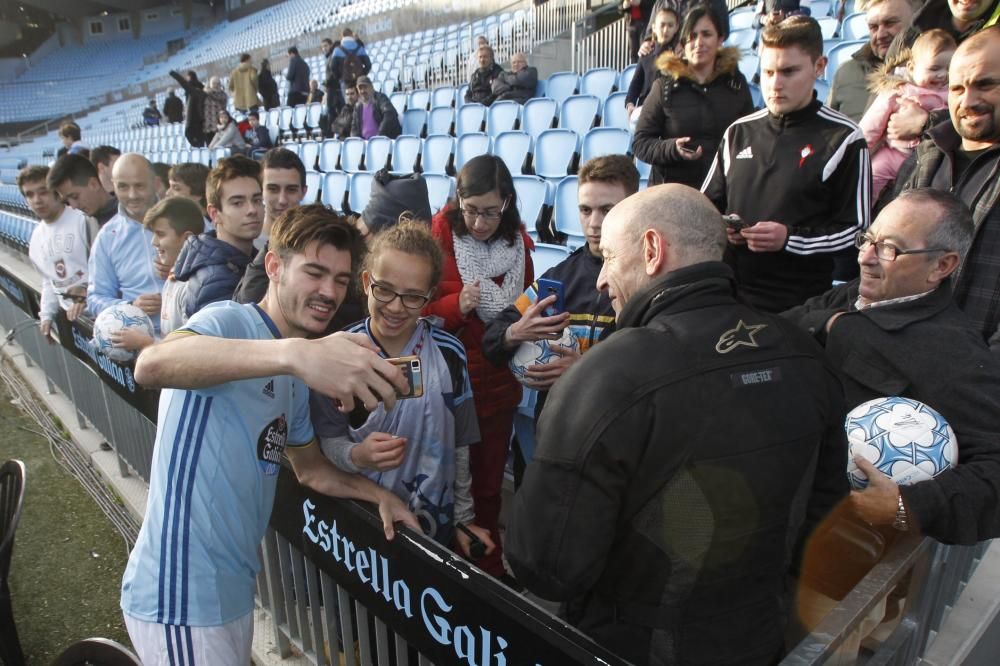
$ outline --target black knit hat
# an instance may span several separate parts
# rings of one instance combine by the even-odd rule
[[[376,233],[397,223],[401,213],[408,211],[412,213],[414,219],[430,222],[432,215],[426,181],[420,174],[396,175],[390,174],[385,168],[375,174],[373,179],[370,199],[361,215],[370,233]]]

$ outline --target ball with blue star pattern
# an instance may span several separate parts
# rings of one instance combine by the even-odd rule
[[[93,343],[96,350],[116,362],[126,363],[135,359],[136,353],[120,347],[116,347],[111,339],[112,334],[126,328],[136,328],[151,337],[155,334],[152,322],[145,312],[136,306],[129,303],[122,302],[113,305],[102,311],[94,322],[93,331]]]
[[[552,350],[550,345],[559,345],[577,351],[579,350],[579,342],[568,326],[560,339],[551,341],[543,340],[521,343],[510,362],[509,366],[516,379],[523,384],[526,379],[526,370],[533,365],[545,365],[561,357],[556,352]]]
[[[847,474],[852,487],[859,490],[868,486],[866,474],[854,463],[854,457],[861,454],[898,485],[910,485],[933,478],[958,463],[957,439],[949,424],[937,411],[920,401],[901,397],[885,397],[865,402],[848,413],[845,424],[849,448]]]

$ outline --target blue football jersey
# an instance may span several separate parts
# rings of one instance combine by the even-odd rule
[[[147,621],[173,625],[212,626],[228,623],[251,612],[254,605],[255,577],[259,569],[258,547],[267,526],[272,507],[281,456],[285,446],[308,445],[313,439],[306,385],[289,375],[235,381],[199,390],[164,389],[161,393],[150,486],[144,521],[123,578],[121,606],[126,614]],[[280,336],[271,319],[257,306],[224,302],[211,304],[195,314],[179,332],[233,339],[271,340]]]

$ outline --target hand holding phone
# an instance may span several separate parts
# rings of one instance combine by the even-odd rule
[[[397,399],[405,399],[422,397],[423,393],[422,374],[420,358],[416,355],[385,359],[390,363],[400,368],[409,385],[409,392],[404,394],[396,389],[396,395]]]
[[[537,294],[537,300],[540,301],[551,296],[555,296],[556,300],[543,311],[544,316],[548,317],[557,315],[565,312],[565,290],[562,281],[541,278],[537,280],[538,289]]]

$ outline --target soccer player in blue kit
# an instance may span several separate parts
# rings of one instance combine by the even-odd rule
[[[143,664],[229,665],[250,663],[255,578],[259,568],[258,547],[269,521],[282,452],[287,456],[300,483],[325,494],[376,502],[388,538],[392,538],[394,520],[419,529],[416,519],[393,493],[358,475],[342,472],[325,458],[315,440],[308,409],[309,386],[336,401],[348,412],[357,398],[372,410],[380,400],[391,409],[396,389],[408,389],[401,371],[380,357],[367,336],[342,333],[308,340],[323,333],[349,288],[363,244],[357,232],[345,221],[318,204],[290,210],[274,224],[265,265],[270,287],[260,304],[214,303],[193,315],[187,324],[143,352],[135,367],[135,380],[147,387],[162,387],[149,494],[144,522],[123,579],[121,603],[128,631]]]

